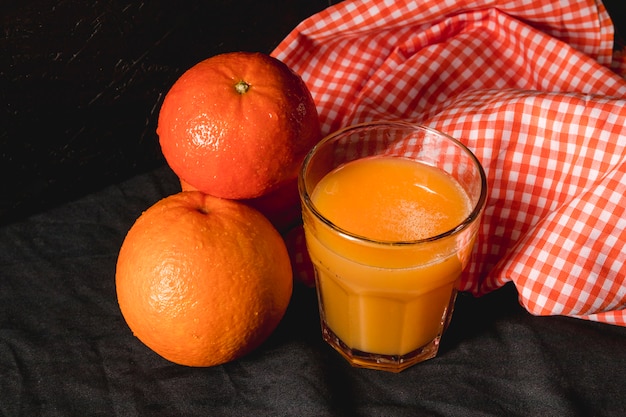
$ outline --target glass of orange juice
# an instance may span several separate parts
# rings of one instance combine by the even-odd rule
[[[487,189],[484,170],[474,154],[460,142],[447,135],[429,128],[409,123],[380,121],[350,126],[328,136],[318,143],[305,158],[299,177],[299,187],[307,248],[314,266],[323,338],[354,366],[399,372],[415,364],[436,356],[442,334],[450,320],[457,292],[457,282],[469,258],[485,205]]]

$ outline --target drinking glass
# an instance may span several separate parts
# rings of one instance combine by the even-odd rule
[[[475,155],[459,141],[441,132],[412,123],[379,121],[350,126],[331,134],[318,143],[305,158],[299,176],[299,188],[307,249],[314,266],[322,333],[323,339],[335,349],[353,366],[397,372],[437,355],[441,337],[450,320],[456,297],[458,280],[469,259],[485,205],[487,190],[485,173]],[[459,215],[460,221],[444,231],[416,239],[400,240],[369,236],[357,230],[349,230],[334,223],[314,199],[316,187],[324,177],[351,162],[372,157],[398,158],[402,161],[413,161],[440,170],[455,181],[467,198],[467,210]],[[380,199],[381,216],[373,216],[374,221],[386,223],[399,207]],[[366,193],[374,192],[356,178],[354,186]],[[349,216],[362,216],[361,209],[352,207]],[[386,179],[390,172],[382,171],[375,176]],[[390,178],[390,184],[401,183],[400,179]]]

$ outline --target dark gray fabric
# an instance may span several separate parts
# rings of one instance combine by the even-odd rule
[[[262,347],[240,360],[212,368],[190,368],[171,364],[149,350],[131,334],[121,315],[116,300],[114,280],[116,255],[128,229],[141,212],[159,199],[177,190],[178,183],[168,168],[163,167],[0,229],[0,416],[275,416],[615,416],[626,415],[626,328],[561,317],[532,317],[518,306],[515,289],[511,285],[479,300],[461,293],[453,320],[438,357],[397,374],[352,368],[321,340],[314,289],[296,286],[292,302],[278,329]]]

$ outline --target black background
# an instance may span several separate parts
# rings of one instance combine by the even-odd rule
[[[163,161],[155,132],[158,113],[164,95],[182,72],[201,60],[219,53],[238,50],[269,52],[303,19],[338,0],[308,0],[154,1],[5,0],[0,3],[0,196],[0,224],[14,220],[160,165]]]

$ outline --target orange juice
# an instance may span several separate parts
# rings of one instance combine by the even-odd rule
[[[315,187],[311,195],[311,201],[318,212],[340,229],[350,233],[344,234],[315,223],[305,211],[305,230],[309,252],[316,269],[318,290],[323,323],[350,349],[374,354],[400,356],[409,354],[438,339],[444,326],[445,312],[452,305],[456,293],[455,285],[463,266],[458,254],[458,242],[453,238],[442,238],[428,242],[413,242],[436,236],[453,229],[465,220],[472,209],[470,199],[456,180],[439,169],[416,161],[396,157],[374,156],[346,163],[325,175]],[[367,238],[359,240],[349,234]]]

